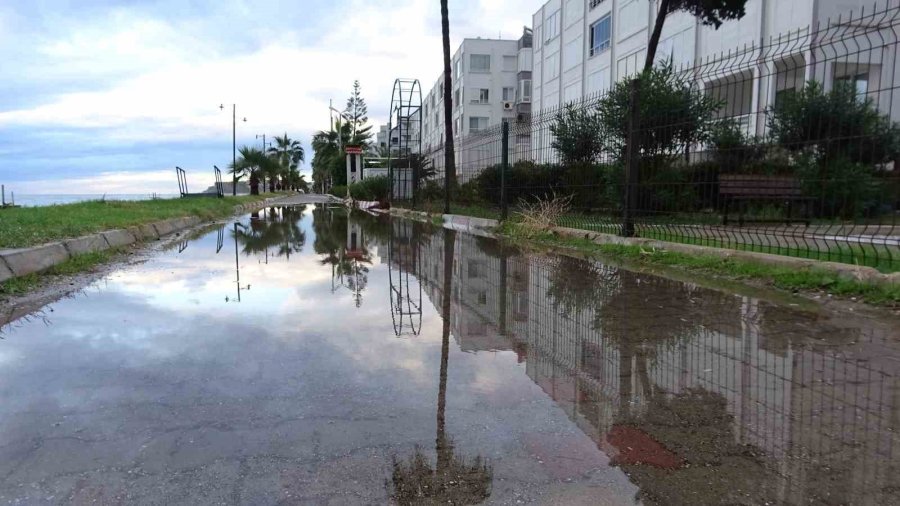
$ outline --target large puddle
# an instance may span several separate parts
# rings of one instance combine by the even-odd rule
[[[312,206],[270,209],[182,243],[142,264],[123,267],[76,296],[50,305],[38,315],[3,327],[0,345],[0,501],[25,504],[314,504],[399,503],[688,504],[900,504],[900,344],[897,321],[817,313],[570,258],[526,254],[491,240],[410,222]]]

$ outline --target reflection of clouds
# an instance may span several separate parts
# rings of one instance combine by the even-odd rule
[[[57,302],[49,328],[36,321],[15,327],[0,344],[0,396],[5,402],[0,417],[0,434],[5,441],[28,442],[51,434],[97,440],[96,447],[106,452],[109,439],[125,439],[129,451],[107,451],[111,462],[83,459],[82,468],[125,466],[150,462],[160,468],[177,468],[192,439],[199,445],[219,433],[230,442],[189,457],[202,461],[271,453],[274,444],[285,454],[309,452],[315,437],[318,453],[344,455],[377,442],[386,463],[394,448],[412,448],[415,444],[432,445],[441,355],[442,320],[434,306],[423,299],[423,324],[420,336],[395,338],[389,305],[388,265],[373,264],[360,308],[347,289],[331,294],[331,270],[308,245],[288,263],[270,258],[269,266],[241,256],[241,282],[253,285],[239,303],[224,303],[224,296],[234,294],[233,250],[214,255],[215,231],[179,255],[174,251],[157,254],[141,265],[128,266],[88,289],[89,296]],[[525,374],[514,353],[464,353],[451,338],[447,384],[447,429],[461,451],[534,462],[521,445],[525,435],[550,428],[566,437],[582,437],[578,428]],[[495,477],[515,480],[520,468],[499,462]],[[148,440],[159,440],[160,451],[134,450]],[[75,420],[55,429],[43,420],[65,417]],[[39,473],[15,478],[22,482],[42,480]],[[585,451],[600,453],[586,438]],[[0,459],[9,456],[0,442]],[[73,454],[85,455],[87,451],[76,447]],[[381,473],[374,486],[384,486]],[[536,464],[527,472],[542,473]]]

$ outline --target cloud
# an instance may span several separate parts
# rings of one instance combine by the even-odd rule
[[[0,149],[11,166],[28,165],[33,170],[0,169],[0,180],[34,182],[19,189],[24,193],[44,187],[55,171],[65,171],[69,183],[68,192],[94,192],[96,188],[115,188],[129,193],[150,191],[147,177],[126,178],[114,171],[152,173],[184,161],[182,155],[160,146],[179,143],[191,162],[201,166],[226,165],[231,153],[220,148],[231,138],[232,123],[228,104],[237,103],[238,144],[257,144],[256,134],[287,134],[304,142],[310,160],[313,156],[308,143],[313,132],[328,127],[327,110],[329,98],[342,108],[355,78],[361,81],[373,125],[385,122],[394,78],[419,77],[427,90],[441,70],[440,12],[432,0],[369,2],[351,0],[323,7],[302,5],[273,14],[263,5],[258,12],[242,2],[209,3],[207,10],[166,2],[161,8],[92,5],[90,18],[70,13],[0,11],[0,28],[29,19],[41,20],[36,30],[21,29],[30,49],[16,53],[13,38],[0,36],[0,57],[8,56],[21,64],[20,73],[0,69],[0,91],[13,91],[18,97],[13,105],[0,100]],[[525,2],[472,0],[463,2],[450,12],[454,48],[464,36],[517,37],[541,1]],[[91,144],[91,166],[69,162],[83,155],[82,145]],[[122,148],[143,152],[140,157],[122,164]],[[35,147],[26,146],[13,133],[27,129]],[[52,152],[57,161],[34,160],[35,153]],[[66,131],[66,140],[53,138],[54,132]],[[317,8],[321,16],[305,15]],[[36,149],[39,141],[52,147]]]

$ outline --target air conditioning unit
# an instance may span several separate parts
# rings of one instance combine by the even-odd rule
[[[503,109],[509,111],[509,110],[513,110],[515,106],[513,101],[504,101],[503,104]]]

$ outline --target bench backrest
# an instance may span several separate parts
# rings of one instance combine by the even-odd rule
[[[739,197],[797,197],[802,196],[802,188],[799,181],[791,176],[743,175],[719,175],[719,191],[722,195]]]

